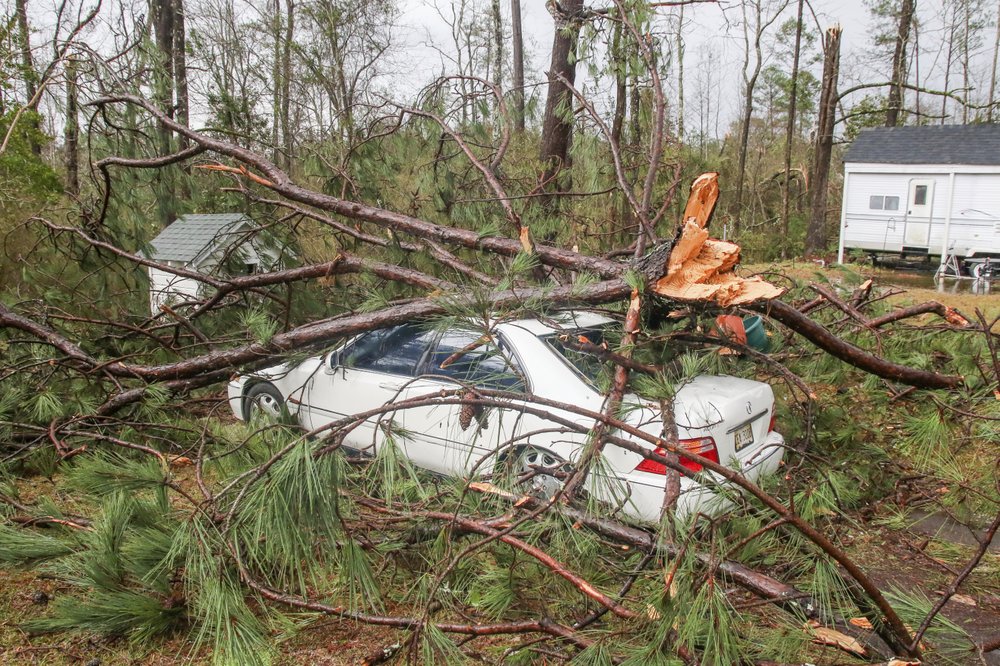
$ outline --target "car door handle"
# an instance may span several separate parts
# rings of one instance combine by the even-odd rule
[[[379,383],[378,386],[383,389],[390,390],[398,390],[399,386],[397,385],[385,383]]]

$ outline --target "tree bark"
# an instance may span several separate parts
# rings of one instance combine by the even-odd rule
[[[571,92],[562,81],[562,78],[571,85],[575,83],[576,65],[576,50],[579,31],[579,15],[583,8],[583,0],[567,0],[560,6],[553,2],[548,5],[555,22],[555,31],[548,77],[548,91],[543,119],[541,157],[544,167],[543,183],[550,189],[556,175],[567,165],[573,124],[573,98]]]
[[[876,356],[836,336],[823,326],[786,303],[777,300],[769,302],[752,304],[747,307],[780,322],[818,347],[849,364],[881,377],[906,384],[925,388],[942,389],[956,388],[962,384],[962,377],[941,375],[930,371],[902,366]]]
[[[174,95],[174,9],[172,0],[152,0],[151,7],[156,49],[154,61],[154,96],[156,104],[169,119],[175,118]],[[175,197],[173,179],[169,170],[160,170],[157,174],[157,211],[160,224],[164,227],[173,222]],[[172,133],[165,122],[158,122],[158,149],[163,156],[172,153]]]
[[[621,145],[623,131],[627,107],[627,87],[626,60],[622,45],[623,29],[619,21],[613,29],[610,58],[615,75],[615,107],[613,113],[611,136],[613,144],[617,146]]]
[[[993,49],[993,54],[991,70],[987,116],[987,123],[992,123],[994,111],[996,83],[998,54],[1000,56],[1000,3],[998,6],[996,20],[996,28]]]
[[[898,127],[902,100],[902,86],[906,81],[906,69],[907,51],[910,29],[913,22],[915,7],[915,0],[902,0],[900,8],[898,27],[893,56],[891,82],[888,96],[885,127]]]
[[[22,78],[25,88],[25,107],[34,110],[37,106],[38,100],[35,99],[37,92],[37,72],[35,71],[30,42],[30,27],[27,14],[27,0],[16,0],[15,9],[18,27],[19,48],[21,56]],[[32,154],[41,155],[41,145],[36,139],[35,133],[31,132],[29,143]],[[37,118],[32,116],[25,119],[30,129],[38,130]]]
[[[971,18],[971,3],[967,2],[963,4],[964,11],[963,22],[962,45],[962,59],[963,93],[964,101],[962,111],[962,123],[966,125],[969,121],[970,64]]]
[[[172,0],[173,8],[173,35],[172,70],[176,95],[176,120],[185,125],[189,125],[189,94],[186,61],[186,14],[183,0]],[[190,185],[187,178],[182,177],[179,184],[179,197],[183,200],[189,200],[191,196]],[[178,137],[178,149],[183,150],[189,148],[189,141],[184,137]],[[190,167],[186,165],[181,168],[186,177],[190,175]]]
[[[80,192],[79,182],[78,151],[79,135],[78,112],[78,82],[79,62],[71,58],[66,63],[66,98],[64,140],[64,159],[66,174],[66,193],[76,197]]]
[[[503,47],[504,43],[500,0],[492,0],[491,5],[491,17],[493,32],[493,51],[492,80],[494,85],[497,89],[501,88],[503,81],[502,71],[503,53]],[[497,104],[497,114],[499,117],[499,101]],[[502,123],[502,119],[497,118]]]
[[[789,215],[791,167],[791,157],[794,134],[797,105],[797,82],[799,71],[804,0],[798,0],[796,29],[791,76],[791,84],[784,156],[784,180],[782,210],[782,240],[781,255],[782,259],[787,258],[789,233]]]
[[[952,20],[947,28],[947,51],[943,89],[950,92],[950,77],[954,54],[955,24],[957,12],[957,5],[953,7],[952,16]],[[941,101],[940,124],[942,125],[946,124],[948,97],[942,97]]]
[[[293,158],[293,134],[290,115],[290,103],[292,68],[292,58],[291,54],[294,34],[294,19],[295,5],[294,0],[286,0],[286,9],[285,32],[282,55],[281,88],[281,116],[283,159],[282,163],[286,170],[290,172]]]
[[[271,72],[272,82],[272,100],[271,109],[272,113],[271,142],[271,160],[276,164],[283,164],[283,159],[281,153],[281,111],[282,107],[281,94],[282,13],[281,0],[274,0],[271,9],[271,16],[272,62]]]
[[[27,15],[27,0],[16,0],[15,10],[17,16],[19,47],[21,58],[22,76],[25,87],[26,105],[30,104],[37,91],[37,77],[34,66],[30,42],[30,28]]]
[[[523,39],[522,28],[520,0],[511,0],[512,55],[512,79],[514,119],[515,129],[520,132],[525,131],[525,112]]]
[[[683,144],[685,133],[685,122],[684,118],[685,108],[684,85],[684,64],[685,46],[683,38],[684,12],[685,3],[681,3],[678,9],[677,31],[675,37],[677,52],[677,137],[679,142]]]
[[[837,85],[839,73],[840,44],[842,31],[839,25],[828,29],[824,41],[824,64],[817,129],[814,145],[814,160],[811,182],[811,212],[805,240],[805,253],[821,251],[826,246],[826,215],[829,175],[832,157],[833,133],[836,120]]]

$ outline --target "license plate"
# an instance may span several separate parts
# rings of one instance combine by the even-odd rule
[[[753,439],[752,424],[747,424],[735,432],[735,450],[739,451],[753,443]]]

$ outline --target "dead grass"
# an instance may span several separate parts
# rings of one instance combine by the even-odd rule
[[[932,301],[938,301],[974,318],[977,309],[983,312],[989,322],[1000,316],[1000,281],[993,281],[990,294],[975,294],[970,292],[970,281],[948,280],[934,287],[931,274],[886,269],[857,264],[821,266],[811,262],[787,261],[777,263],[743,265],[740,271],[745,274],[767,274],[770,278],[781,274],[801,283],[814,282],[829,282],[851,288],[869,278],[874,279],[877,288],[903,290],[888,299],[891,304],[902,306]],[[1000,331],[1000,323],[994,329]]]

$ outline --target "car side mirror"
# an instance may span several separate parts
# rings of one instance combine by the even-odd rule
[[[340,349],[329,353],[326,360],[326,364],[325,368],[327,372],[332,374],[341,364],[341,354]]]

